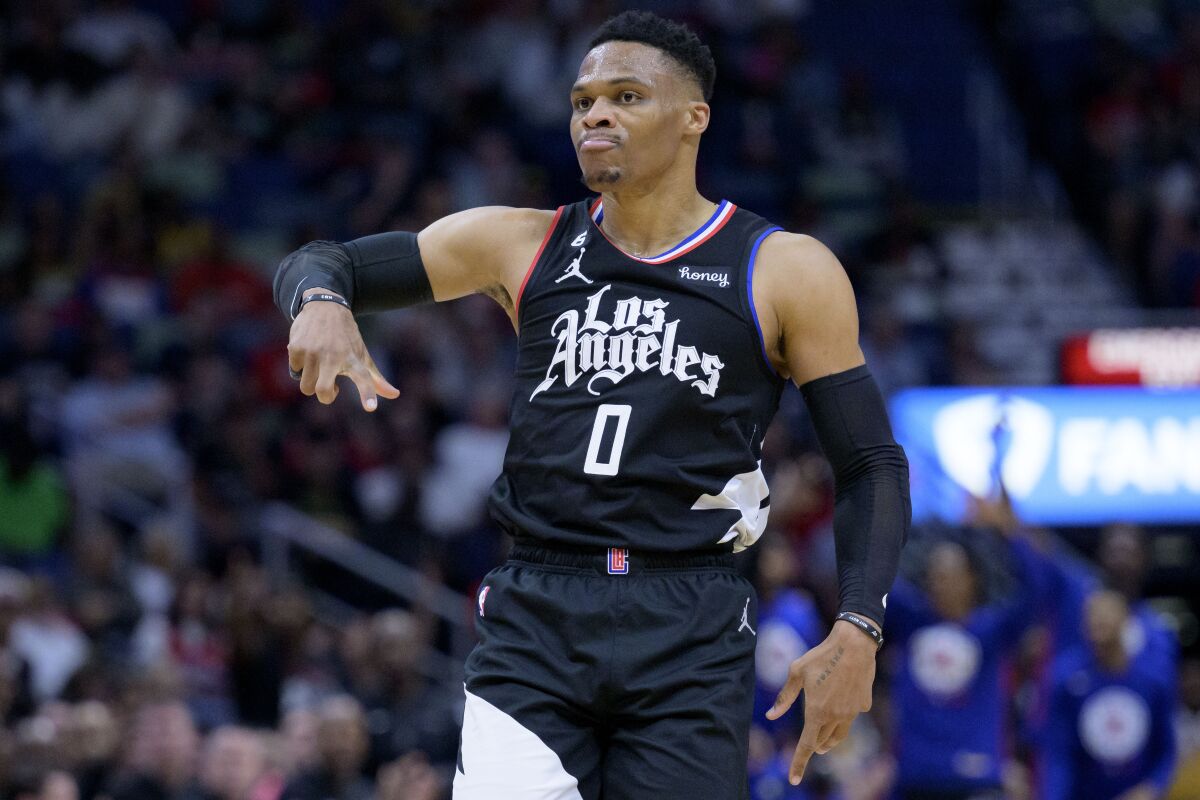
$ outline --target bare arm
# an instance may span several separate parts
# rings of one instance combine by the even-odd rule
[[[766,238],[760,251],[753,290],[769,358],[779,371],[800,386],[863,366],[865,360],[858,343],[858,320],[853,290],[842,266],[831,252],[812,237],[780,233]],[[846,621],[835,622],[827,639],[791,664],[788,680],[767,717],[780,718],[804,691],[804,728],[789,771],[791,781],[798,784],[813,753],[825,753],[846,738],[854,717],[871,708],[871,690],[875,672],[876,643]],[[835,524],[839,561],[839,578],[847,589],[845,563],[862,553],[864,542],[847,528],[856,526],[844,513],[855,498],[844,496],[846,488],[868,471],[860,465],[876,455],[866,436],[861,438],[836,427],[841,415],[816,406],[806,394],[822,444],[834,467],[839,497]],[[890,432],[880,436],[885,453],[889,446]],[[879,629],[879,622],[857,609],[853,609]],[[884,493],[897,494],[891,486],[885,486]]]
[[[859,325],[853,289],[842,265],[830,250],[810,236],[780,232],[767,237],[761,246],[754,277],[753,291],[768,354],[777,371],[800,385],[812,380],[862,365],[866,361],[859,346]]]
[[[555,212],[501,207],[486,207],[462,211],[439,220],[418,233],[417,240],[422,262],[436,301],[445,301],[476,292],[488,294],[502,306],[516,325],[514,298]],[[331,404],[338,394],[336,378],[344,374],[357,386],[364,409],[374,411],[378,395],[396,398],[400,392],[384,379],[367,351],[352,313],[342,305],[326,302],[308,303],[293,321],[288,343],[289,366],[301,374],[300,389],[306,396],[315,394],[322,403]],[[303,290],[303,296],[331,290],[316,284]]]
[[[422,257],[436,300],[440,302],[475,293],[484,293],[495,298],[512,315],[512,301],[537,250],[554,217],[554,211],[501,207],[482,207],[453,214],[434,222],[419,233],[418,241]]]

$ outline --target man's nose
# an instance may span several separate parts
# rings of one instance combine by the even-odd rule
[[[613,112],[613,105],[605,98],[598,98],[588,109],[583,119],[583,123],[587,128],[608,127],[612,127],[614,123]]]

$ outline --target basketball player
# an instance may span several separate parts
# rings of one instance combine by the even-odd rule
[[[762,442],[787,379],[800,385],[838,485],[835,517],[841,612],[827,638],[796,661],[768,717],[779,718],[804,691],[805,722],[789,776],[797,784],[812,754],[825,752],[843,740],[855,715],[869,708],[885,600],[908,525],[907,464],[891,433],[883,402],[859,349],[856,306],[840,262],[818,241],[781,230],[726,200],[714,203],[696,191],[697,148],[708,123],[715,70],[710,51],[686,28],[645,12],[626,12],[604,23],[590,44],[570,96],[571,132],[586,186],[600,196],[550,211],[483,207],[450,215],[418,233],[389,232],[345,243],[313,242],[285,258],[275,278],[276,300],[292,322],[288,359],[304,393],[330,404],[343,374],[357,386],[364,409],[398,395],[368,356],[352,315],[483,292],[505,307],[520,338],[510,444],[490,501],[491,514],[516,541],[509,561],[487,575],[476,600],[479,643],[466,664],[466,708],[453,796],[460,799],[717,800],[745,797],[748,725],[754,697],[756,600],[752,586],[734,570],[732,554],[753,544],[767,524],[768,490],[759,462]]]

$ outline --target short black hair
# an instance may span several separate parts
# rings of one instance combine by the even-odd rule
[[[666,19],[651,12],[630,10],[610,18],[601,26],[588,44],[588,51],[608,41],[628,41],[646,44],[662,51],[684,68],[699,83],[705,102],[711,98],[715,81],[716,67],[711,51],[692,30],[683,24]]]

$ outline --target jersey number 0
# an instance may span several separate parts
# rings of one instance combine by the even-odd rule
[[[631,406],[627,404],[601,404],[597,410],[586,457],[584,472],[590,474],[612,476],[618,472],[631,410]],[[605,461],[599,461],[601,443],[611,418],[616,418],[616,427],[611,448]]]

